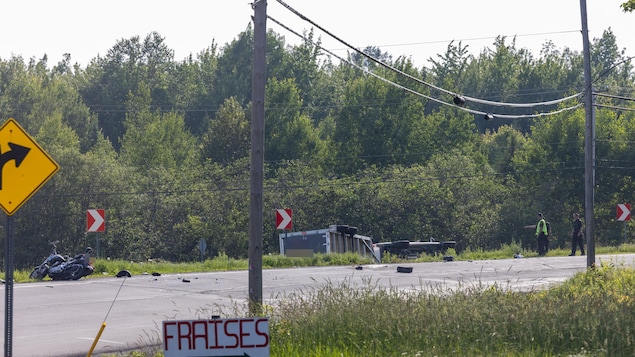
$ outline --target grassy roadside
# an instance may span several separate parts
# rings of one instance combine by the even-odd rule
[[[246,270],[248,266],[248,259],[234,259],[222,254],[212,259],[208,259],[203,262],[174,263],[158,260],[149,260],[144,262],[98,259],[94,261],[95,272],[89,279],[105,276],[113,276],[122,270],[128,270],[133,275],[149,274],[155,272],[167,274],[239,270]],[[356,254],[349,254],[319,254],[309,258],[291,258],[278,255],[269,255],[263,256],[263,268],[285,268],[315,266],[375,264],[373,258],[363,258]],[[538,253],[523,249],[517,244],[506,245],[495,251],[477,251],[465,250],[458,253],[451,249],[447,254],[453,256],[455,260],[484,260],[513,258],[515,254],[520,254],[524,257],[535,257]],[[635,253],[635,244],[627,244],[616,247],[596,247],[596,255],[605,254]],[[32,281],[29,277],[31,270],[14,270],[14,279],[16,283]],[[423,262],[442,261],[444,257],[440,255],[434,256],[425,255],[415,260],[408,260],[408,262]],[[565,249],[552,249],[546,256],[566,256],[571,252]],[[383,263],[398,263],[405,261],[394,256],[388,256],[383,259]],[[4,279],[4,272],[0,272],[0,276]]]
[[[301,357],[479,356],[632,356],[635,349],[635,270],[611,264],[579,273],[562,285],[543,291],[520,293],[494,287],[487,288],[475,286],[452,290],[436,287],[407,292],[389,288],[379,288],[369,281],[366,287],[351,287],[345,283],[335,286],[325,286],[315,291],[302,291],[283,297],[265,310],[270,318],[271,356]],[[147,272],[176,273],[222,270],[246,269],[247,261],[231,259],[225,256],[201,263],[173,264],[162,262],[95,262],[99,273],[92,276],[113,275],[121,268],[136,274]],[[352,255],[340,255],[293,259],[277,256],[263,257],[263,268],[273,268],[319,265],[343,265],[373,263]],[[460,252],[454,260],[467,260],[511,258],[516,253],[530,258],[536,254],[509,246],[495,252]],[[635,246],[596,247],[596,254],[634,253]],[[148,349],[107,356],[144,357],[162,357],[160,350]],[[549,256],[568,256],[568,250],[551,250]],[[441,261],[443,257],[422,257],[416,261]]]

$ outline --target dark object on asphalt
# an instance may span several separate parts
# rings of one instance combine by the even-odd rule
[[[161,274],[157,272],[154,272],[150,275],[155,276],[161,276]]]
[[[120,278],[121,277],[131,277],[131,273],[127,270],[120,270],[116,275],[116,277]]]
[[[358,266],[354,269],[358,270],[362,270],[364,268],[362,266]]]
[[[398,266],[397,268],[397,272],[402,273],[412,273],[413,268],[411,267],[406,267]]]
[[[191,282],[190,281],[189,279],[182,279],[182,282],[187,283]]]
[[[452,256],[444,256],[443,259],[445,261],[453,261],[454,259],[454,257]]]

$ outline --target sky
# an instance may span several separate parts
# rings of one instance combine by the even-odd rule
[[[543,44],[551,40],[558,49],[582,50],[580,0],[535,0],[529,1],[507,0],[389,0],[283,0],[286,4],[342,40],[359,49],[374,45],[395,58],[402,56],[410,57],[417,67],[430,66],[429,59],[444,53],[451,41],[462,42],[476,56],[486,47],[493,48],[495,36],[505,36],[510,42],[515,36],[517,48],[526,48],[538,58]],[[177,1],[155,0],[15,0],[1,2],[0,58],[6,60],[13,56],[40,59],[46,53],[49,65],[59,63],[65,53],[70,53],[72,62],[84,67],[95,57],[102,56],[120,40],[138,36],[143,39],[152,32],[158,32],[174,52],[176,62],[199,53],[214,43],[221,47],[235,39],[248,25],[254,12],[250,4],[253,0],[183,0]],[[618,48],[626,49],[625,56],[635,56],[635,13],[623,13],[619,5],[626,0],[586,0],[589,35],[591,39],[601,37],[603,32],[610,28],[616,36]],[[267,15],[300,33],[310,30],[313,25],[301,19],[275,0],[267,0]],[[315,34],[321,38],[324,47],[345,58],[347,48],[316,28]],[[273,22],[267,20],[267,28],[283,36],[290,45],[299,44],[299,38]]]

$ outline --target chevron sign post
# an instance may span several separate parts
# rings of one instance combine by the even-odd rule
[[[276,212],[276,229],[283,230],[290,230],[292,227],[292,210],[290,209],[277,209]]]
[[[617,210],[616,208],[617,214],[617,218],[615,218],[619,221],[629,221],[631,218],[631,208],[630,204],[617,204]]]
[[[105,213],[104,209],[88,209],[87,212],[87,232],[105,232]]]

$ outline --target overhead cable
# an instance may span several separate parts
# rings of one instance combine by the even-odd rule
[[[453,105],[447,102],[418,92],[391,81],[376,74],[348,60],[341,57],[310,40],[268,15],[266,17],[283,28],[304,40],[310,42],[314,45],[343,62],[348,64],[362,71],[367,74],[396,87],[412,94],[422,97],[440,104],[448,106],[468,112],[468,113],[481,115],[489,119],[497,118],[506,119],[519,119],[534,118],[551,115],[578,108],[584,104],[579,102],[577,105],[561,109],[556,111],[522,115],[515,115],[495,114],[474,110],[460,106]]]
[[[351,45],[322,27],[293,8],[282,0],[277,0],[277,2],[305,21],[311,24],[354,51],[374,62],[384,67],[419,83],[439,91],[457,97],[458,93],[453,92],[424,81],[418,78],[412,76],[377,59]],[[578,93],[567,97],[546,102],[530,103],[513,103],[490,101],[462,95],[460,96],[465,100],[481,104],[485,104],[493,106],[501,106],[521,108],[529,108],[539,106],[544,106],[557,104],[574,98],[580,97],[583,93]],[[498,117],[503,117],[499,115],[495,115]]]
[[[420,45],[437,44],[441,43],[442,44],[455,41],[454,39],[449,39],[445,40],[440,40],[417,42],[403,43],[381,44],[377,47],[394,47],[411,46]],[[561,31],[543,32],[535,33],[521,34],[517,34],[513,35],[514,38],[522,37],[535,36],[541,36],[557,34],[575,33],[579,33],[579,30],[565,30]],[[492,40],[498,38],[497,36],[483,37],[463,38],[458,41],[464,42],[475,41],[488,40]]]
[[[606,105],[602,104],[593,104],[593,106],[601,108],[613,109],[627,111],[635,111],[635,108],[631,108],[619,106]]]
[[[362,71],[367,74],[372,76],[391,85],[395,86],[410,93],[423,97],[427,99],[444,105],[453,106],[446,102],[423,94],[398,84],[380,76],[366,69],[361,66],[341,57],[306,38],[275,19],[268,15],[267,14],[267,18],[274,22],[288,31],[305,40],[310,42],[314,45],[319,47],[326,52],[340,60]],[[480,112],[468,110],[476,114],[485,114],[484,112]],[[460,109],[466,109],[465,107]]]
[[[592,94],[596,96],[602,97],[606,97],[608,98],[624,100],[631,101],[635,101],[635,98],[622,96],[614,95],[607,94],[599,92],[593,92]]]

